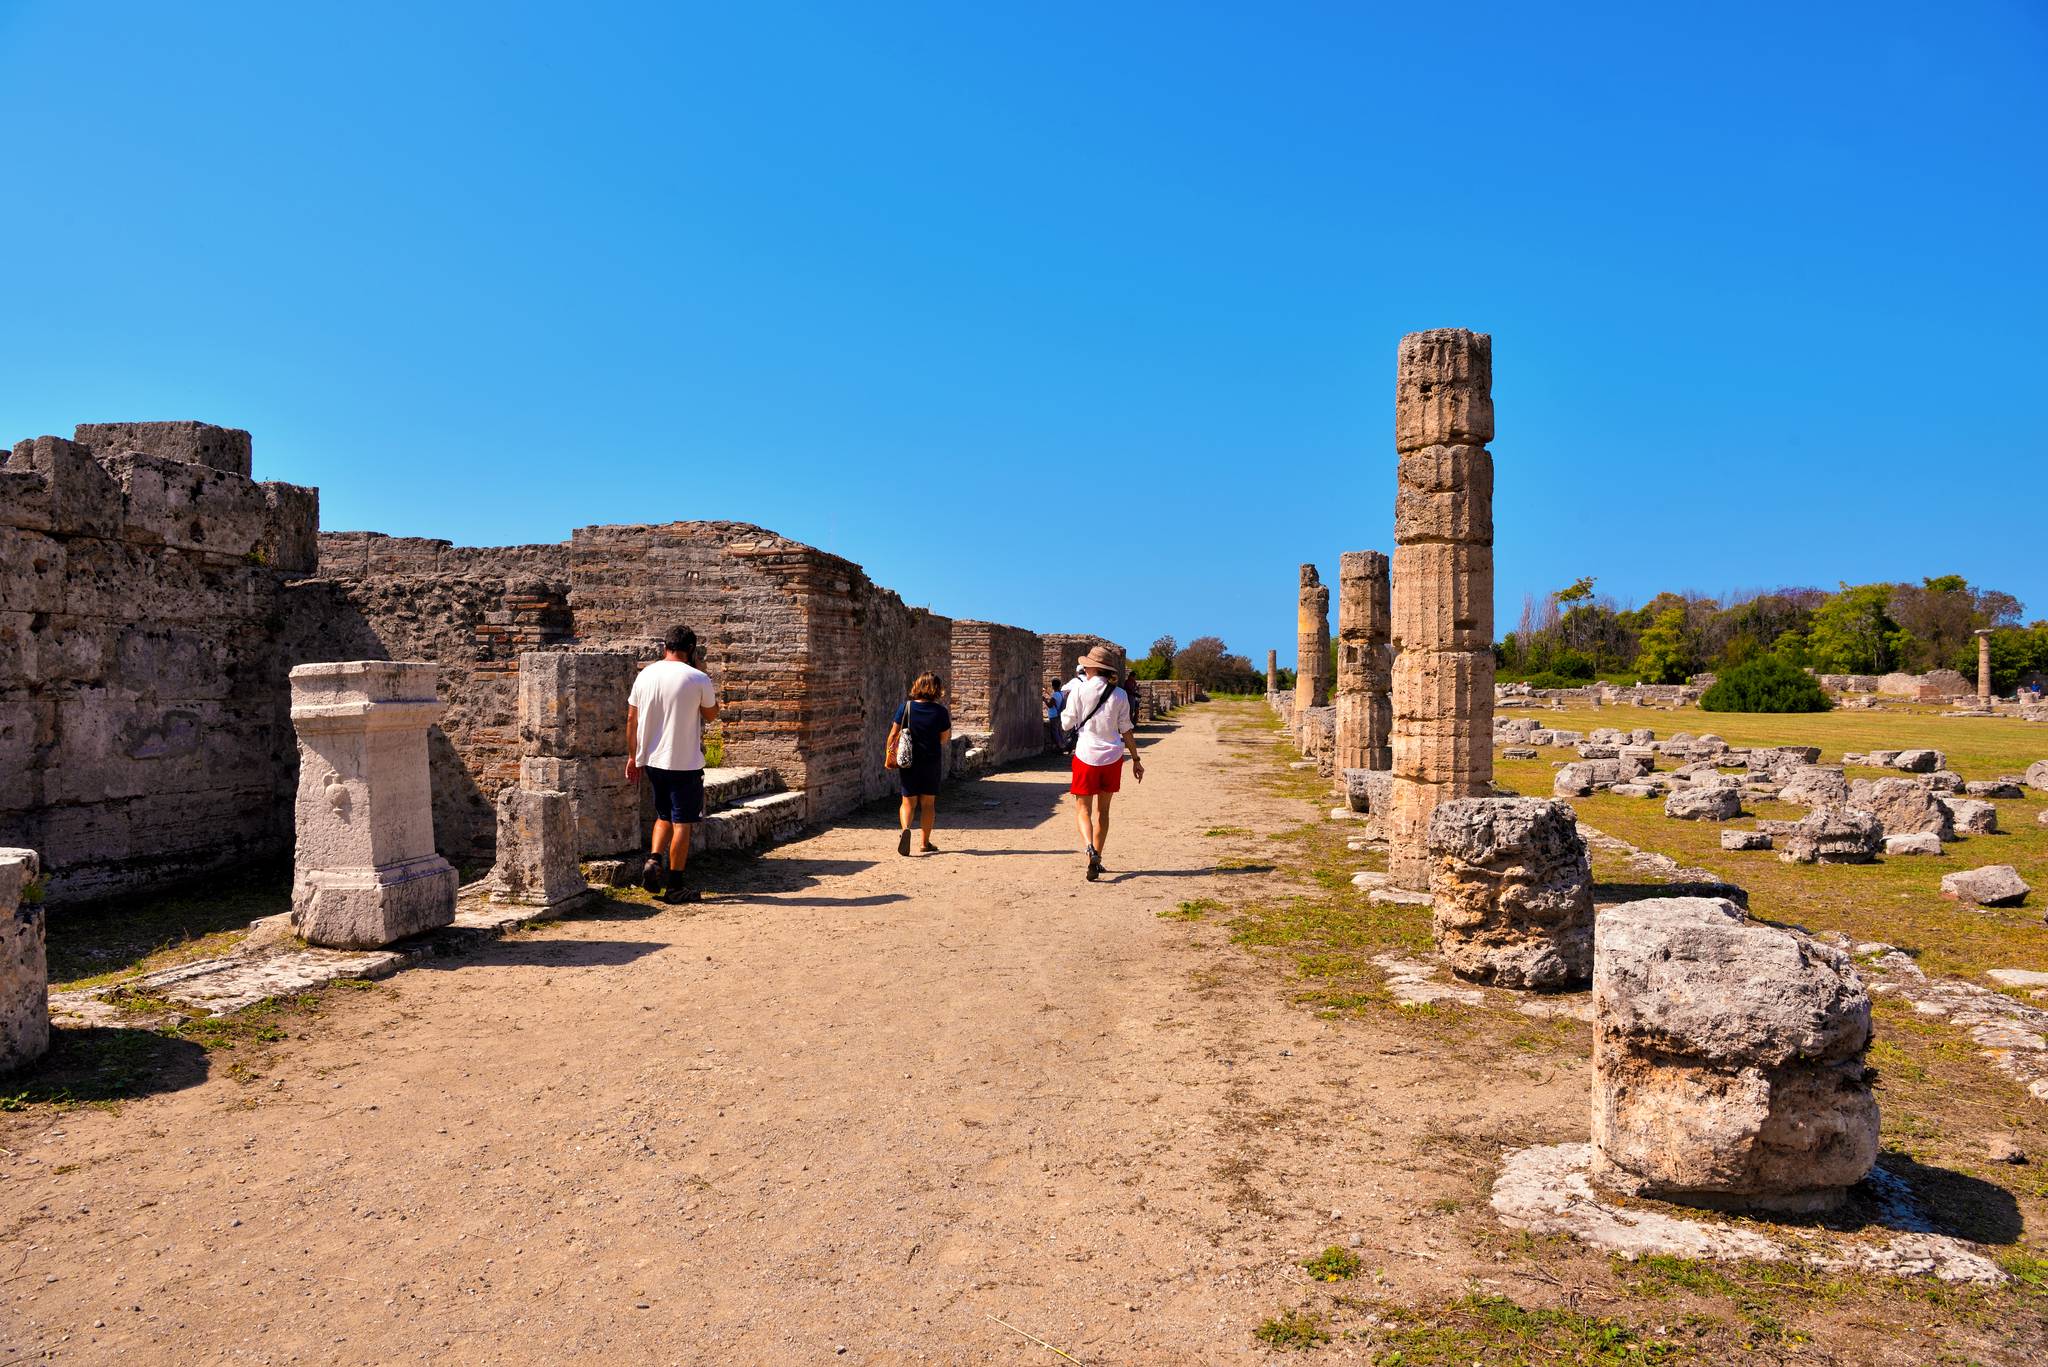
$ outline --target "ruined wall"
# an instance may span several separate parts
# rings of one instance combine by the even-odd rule
[[[251,481],[249,434],[195,422],[81,425],[75,441],[46,436],[17,444],[0,473],[0,844],[39,850],[56,903],[110,895],[237,862],[281,855],[290,843],[290,730],[282,638],[284,581],[316,565],[317,492],[292,485]]]
[[[1020,628],[964,619],[954,624],[952,648],[953,721],[956,731],[988,732],[991,762],[999,764],[1042,753],[1046,745],[1043,703],[1044,644],[1036,634]]]
[[[863,578],[858,600],[858,623],[862,666],[861,685],[862,723],[858,751],[851,756],[847,779],[858,779],[859,802],[898,793],[896,776],[882,765],[887,735],[897,706],[906,698],[909,686],[918,674],[929,670],[943,677],[949,688],[953,686],[951,659],[956,622],[922,608],[907,607],[896,593],[874,585]],[[845,804],[820,811],[814,804],[814,820],[857,804],[842,797],[824,799]],[[850,784],[835,791],[851,792]]]
[[[1042,674],[1056,677],[1063,682],[1073,677],[1077,660],[1095,645],[1104,645],[1122,655],[1122,647],[1100,636],[1082,633],[1041,634],[1042,650]]]
[[[320,534],[320,575],[291,584],[286,592],[285,635],[288,664],[357,660],[430,660],[440,665],[438,691],[449,710],[428,735],[436,850],[457,866],[486,863],[494,850],[497,794],[519,778],[518,661],[521,652],[561,647],[570,641],[567,546],[457,547],[444,540],[341,531]]]

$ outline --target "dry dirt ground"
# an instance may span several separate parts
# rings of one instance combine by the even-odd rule
[[[216,1055],[193,1083],[119,1104],[0,1116],[0,1361],[385,1363],[1224,1362],[1283,1356],[1253,1333],[1277,1313],[1330,1296],[1299,1264],[1332,1244],[1357,1252],[1353,1324],[1373,1305],[1446,1306],[1474,1291],[1676,1325],[1677,1311],[1618,1305],[1607,1260],[1499,1230],[1484,1204],[1502,1148],[1585,1137],[1584,1041],[1551,1052],[1475,1047],[1458,1026],[1391,1009],[1329,1021],[1294,1002],[1274,961],[1228,942],[1227,920],[1161,917],[1194,898],[1238,903],[1286,877],[1254,859],[1222,859],[1222,829],[1243,849],[1303,822],[1311,808],[1271,791],[1272,747],[1228,708],[1201,707],[1148,738],[1148,780],[1119,799],[1105,882],[1086,884],[1059,772],[1032,767],[957,786],[942,801],[939,855],[899,859],[886,818],[872,815],[712,873],[701,908],[661,908],[623,901],[357,992],[334,990],[278,1042]],[[1911,1329],[1846,1327],[1860,1360],[1924,1361]],[[1373,1361],[1384,1348],[1341,1334],[1315,1357]],[[1664,1360],[1637,1347],[1582,1361]],[[1973,1360],[2006,1361],[1967,1333]],[[1800,1356],[1798,1335],[1765,1356]]]

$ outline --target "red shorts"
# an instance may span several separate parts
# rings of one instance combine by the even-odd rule
[[[1087,764],[1076,757],[1072,759],[1072,777],[1070,792],[1077,795],[1113,794],[1119,792],[1122,768],[1121,760],[1113,764],[1099,766]]]

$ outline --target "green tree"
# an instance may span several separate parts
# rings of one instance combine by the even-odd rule
[[[1681,604],[1665,607],[1640,635],[1635,670],[1643,681],[1661,684],[1682,683],[1694,670],[1694,659],[1686,638],[1686,609]]]
[[[1852,587],[1844,584],[1815,611],[1806,643],[1813,668],[1821,672],[1874,674],[1889,672],[1897,667],[1900,638],[1898,625],[1888,612],[1894,586],[1880,583]]]

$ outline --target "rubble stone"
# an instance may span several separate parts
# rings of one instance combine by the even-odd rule
[[[1906,772],[1929,773],[1946,767],[1946,757],[1942,751],[1930,749],[1910,749],[1899,751],[1890,766]]]
[[[2010,779],[2002,778],[1993,780],[1974,780],[1966,782],[1962,791],[1969,797],[1981,799],[2018,799],[2026,796],[2023,785]]]
[[[1848,781],[1841,769],[1807,764],[1794,766],[1781,771],[1780,800],[1808,806],[1835,805],[1845,802],[1848,796]]]
[[[1795,863],[1869,863],[1875,859],[1882,848],[1884,830],[1876,816],[1855,808],[1820,808],[1799,821],[1784,835],[1779,854],[1781,861]]]
[[[1430,819],[1434,937],[1439,951],[1457,976],[1506,988],[1557,989],[1585,982],[1591,971],[1593,912],[1591,862],[1570,807],[1562,803],[1530,798],[1453,798],[1438,804]]]
[[[2026,770],[2024,776],[2025,785],[2038,791],[2048,792],[2048,759],[2032,762]]]
[[[1770,850],[1774,841],[1770,833],[1763,831],[1724,830],[1719,837],[1722,850],[1737,851]]]
[[[296,666],[291,672],[291,715],[301,746],[291,922],[309,943],[338,948],[374,948],[454,921],[457,874],[435,850],[427,761],[427,730],[445,711],[435,694],[436,665],[417,661],[357,661]]]
[[[1956,833],[1972,835],[1997,833],[1997,809],[1992,803],[1976,799],[1941,796],[1936,799],[1950,813],[1952,828]]]
[[[1732,819],[1741,815],[1741,794],[1736,788],[1721,785],[1688,787],[1674,791],[1665,803],[1665,815],[1674,819],[1719,821]]]
[[[489,897],[492,902],[523,905],[558,906],[584,897],[589,893],[577,858],[575,826],[567,793],[514,786],[502,790],[498,799],[497,861],[489,878]]]
[[[1954,839],[1953,823],[1948,809],[1940,803],[1924,780],[1888,778],[1877,780],[1857,779],[1850,786],[1849,805],[1876,816],[1886,835],[1922,832],[1932,833],[1944,840]]]
[[[0,847],[0,1074],[28,1065],[47,1052],[50,1040],[44,906],[36,884],[41,864],[34,850]]]
[[[1987,907],[2020,905],[2031,891],[2030,887],[2011,865],[1991,865],[1944,875],[1940,889],[1945,896]]]
[[[1733,904],[1721,899],[1667,897],[1613,907],[1599,919],[1594,974],[1593,1176],[1598,1183],[1625,1193],[1719,1208],[1807,1211],[1831,1210],[1871,1170],[1878,1153],[1879,1116],[1864,1058],[1871,1039],[1870,1000],[1846,954],[1809,939],[1749,921]]]
[[[1942,844],[1938,837],[1930,833],[1921,832],[1888,836],[1884,837],[1884,852],[1887,857],[1900,856],[1940,856],[1943,852]]]

